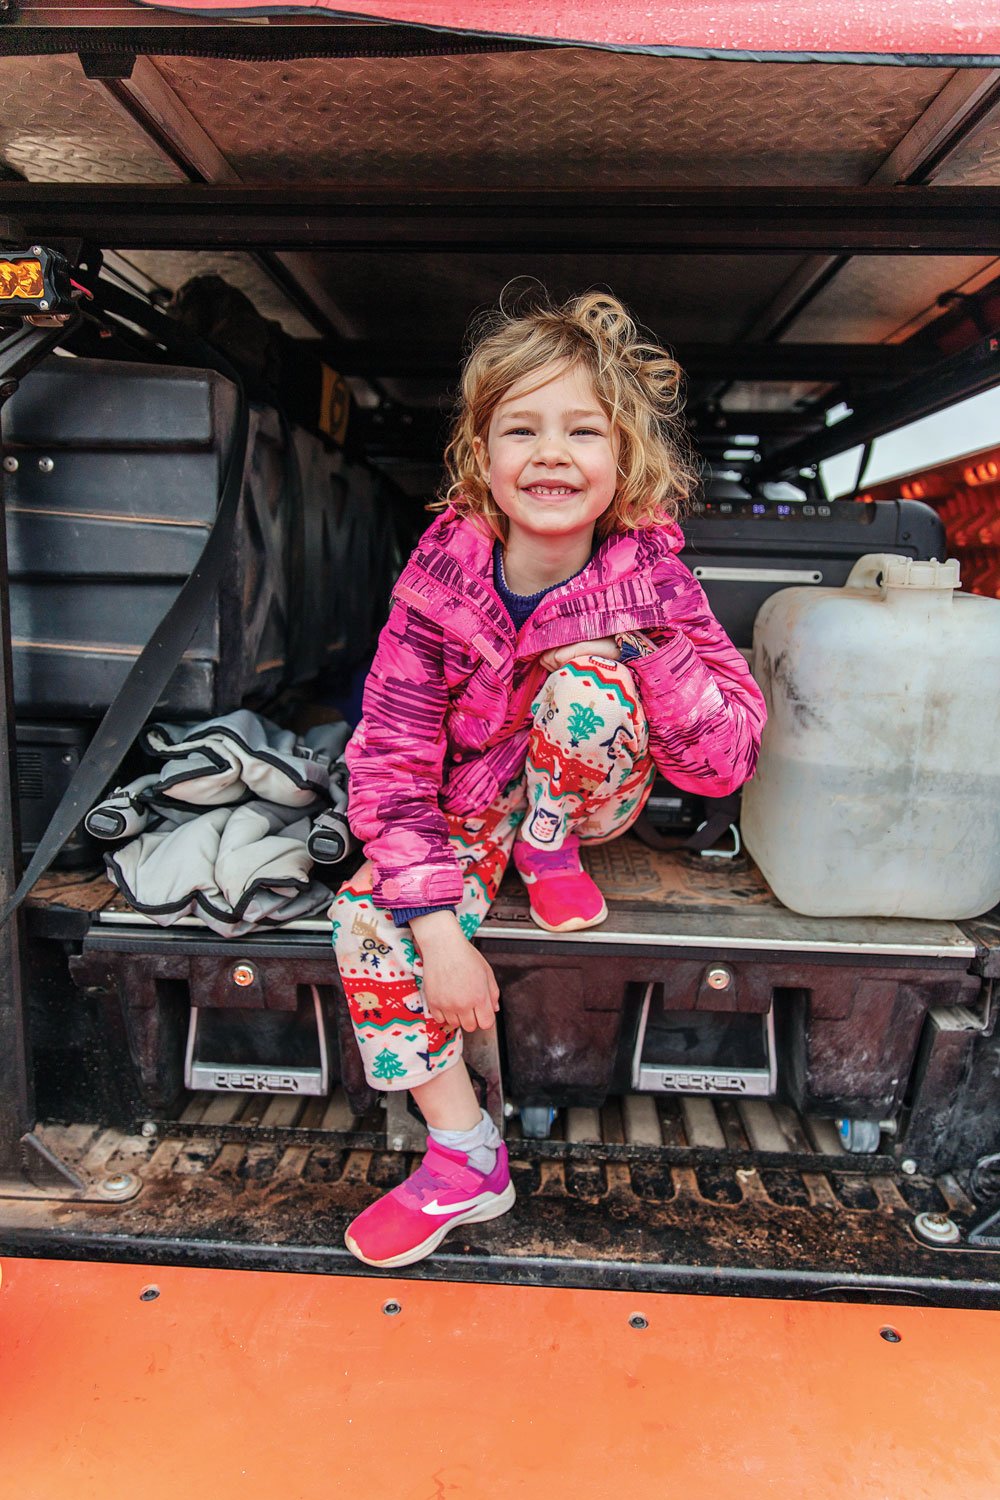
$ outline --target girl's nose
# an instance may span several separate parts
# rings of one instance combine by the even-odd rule
[[[538,461],[548,465],[568,462],[567,446],[565,440],[556,433],[541,433],[536,443],[534,457]]]

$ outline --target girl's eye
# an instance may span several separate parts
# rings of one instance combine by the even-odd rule
[[[574,430],[573,435],[589,435],[600,436],[602,435],[598,429],[586,428],[579,428]]]

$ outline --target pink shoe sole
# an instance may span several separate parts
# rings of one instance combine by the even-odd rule
[[[564,932],[580,930],[593,927],[601,924],[607,919],[608,913],[607,905],[603,901],[600,912],[590,917],[580,916],[573,916],[558,924],[551,924],[543,919],[529,902],[529,912],[534,923],[543,929],[552,932]]]
[[[345,1245],[358,1260],[377,1268],[397,1268],[412,1264],[431,1254],[452,1229],[466,1223],[483,1222],[501,1217],[513,1207],[516,1197],[515,1190],[512,1183],[508,1183],[501,1193],[484,1195],[485,1200],[474,1207],[449,1219],[418,1244],[395,1256],[379,1260],[365,1256],[350,1235],[350,1228],[345,1233]]]

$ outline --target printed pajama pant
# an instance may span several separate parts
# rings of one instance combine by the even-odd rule
[[[656,773],[648,752],[648,727],[633,677],[625,665],[589,655],[570,662],[550,674],[532,708],[534,717],[524,770],[485,811],[466,817],[448,816],[450,839],[463,871],[463,896],[456,910],[464,934],[472,940],[497,893],[517,837],[539,848],[557,848],[568,831],[588,843],[602,843],[624,832],[639,815]],[[330,907],[336,956],[367,1078],[374,1087],[389,1090],[415,1088],[457,1062],[462,1053],[462,1032],[442,1026],[426,1013],[422,996],[422,964],[410,928],[396,928],[390,912],[374,907],[370,891],[357,890],[349,880]]]

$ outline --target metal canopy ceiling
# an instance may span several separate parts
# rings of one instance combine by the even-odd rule
[[[463,333],[473,312],[494,302],[511,278],[533,275],[560,296],[593,284],[611,286],[658,336],[691,354],[692,400],[710,424],[724,423],[719,412],[781,413],[831,390],[863,393],[933,362],[934,339],[898,351],[897,367],[854,345],[903,342],[928,324],[955,327],[957,314],[937,305],[942,294],[972,294],[980,311],[962,337],[971,344],[992,312],[990,284],[1000,270],[1000,215],[988,189],[1000,191],[1000,73],[985,69],[714,61],[566,48],[477,55],[274,58],[127,56],[128,29],[119,26],[86,77],[76,57],[0,57],[0,169],[40,188],[14,186],[0,203],[9,230],[95,234],[150,279],[171,290],[195,271],[218,270],[298,335],[310,327],[342,362],[399,402],[436,407],[454,387]],[[29,216],[18,216],[21,198],[34,198]],[[260,46],[262,27],[244,27]]]
[[[156,65],[186,110],[207,131],[238,176],[248,184],[332,182],[340,186],[438,182],[451,186],[603,188],[732,185],[859,185],[865,183],[951,78],[950,69],[893,69],[817,64],[806,73],[792,64],[715,63],[562,49],[532,53],[440,58],[304,59],[277,64],[165,58]]]

